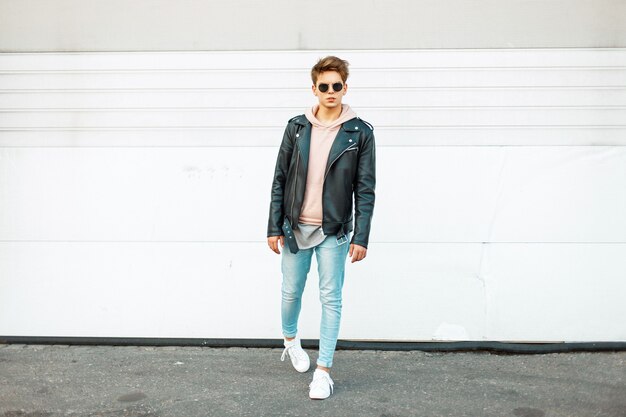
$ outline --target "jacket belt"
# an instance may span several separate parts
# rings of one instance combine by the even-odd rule
[[[348,224],[350,223],[343,223],[338,233],[337,234],[337,242],[341,244],[347,241],[347,234]]]
[[[282,228],[287,244],[291,252],[295,254],[299,251],[299,249],[290,223],[286,216],[285,216]]]

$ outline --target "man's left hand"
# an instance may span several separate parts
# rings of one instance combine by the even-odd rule
[[[364,247],[356,244],[350,244],[349,251],[349,255],[352,259],[351,258],[351,263],[355,262],[360,261],[366,257],[367,250],[368,249]]]

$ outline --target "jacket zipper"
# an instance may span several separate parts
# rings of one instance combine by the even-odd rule
[[[290,212],[291,216],[291,220],[293,223],[293,218],[294,218],[293,214],[293,210],[295,201],[295,196],[297,181],[299,162],[299,150],[297,146],[297,140],[296,142],[296,149],[297,155],[295,173],[294,183],[292,195],[292,203]],[[292,227],[293,230],[293,224],[291,227]]]
[[[324,182],[331,168],[335,161],[336,161],[346,152],[350,150],[355,149],[355,146],[358,144],[356,143],[355,143],[342,151],[329,165],[327,170],[324,176]]]

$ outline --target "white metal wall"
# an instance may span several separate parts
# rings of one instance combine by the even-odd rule
[[[626,341],[626,216],[626,49],[542,49],[267,52],[71,53],[0,54],[0,335],[38,336],[280,338],[280,258],[268,250],[265,237],[270,187],[276,154],[286,120],[313,103],[308,72],[314,60],[334,52],[352,62],[347,102],[376,128],[378,167],[377,202],[367,260],[348,266],[341,339],[396,340]],[[318,337],[319,310],[314,273],[307,287],[300,329],[303,338]]]

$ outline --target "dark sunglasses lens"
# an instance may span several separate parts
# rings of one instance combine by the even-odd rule
[[[318,87],[319,91],[323,92],[324,93],[328,91],[330,85],[321,83]]]
[[[337,92],[341,91],[343,87],[343,84],[338,82],[332,85],[334,91]]]

